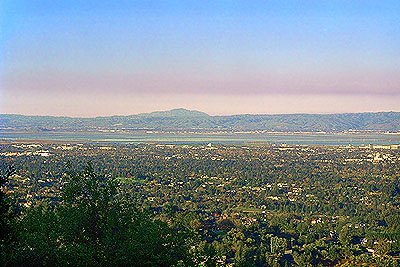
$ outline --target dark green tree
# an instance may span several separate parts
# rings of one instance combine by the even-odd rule
[[[9,259],[10,250],[10,246],[13,241],[12,228],[14,217],[14,212],[12,211],[12,207],[10,201],[7,197],[5,192],[3,190],[9,179],[15,172],[15,167],[9,166],[5,172],[0,174],[0,263],[6,263]]]
[[[131,202],[123,198],[115,180],[109,177],[95,173],[90,162],[81,174],[70,170],[66,175],[60,206],[52,206],[44,203],[39,203],[30,209],[20,220],[18,224],[19,234],[19,247],[16,251],[11,265],[27,266],[64,266],[68,265],[79,266],[173,266],[180,262],[190,264],[190,260],[185,233],[178,232],[176,229],[169,227],[167,223],[154,219],[149,213],[136,209]]]
[[[11,206],[10,201],[6,196],[6,192],[2,190],[0,190],[0,241],[2,245],[10,241],[9,239],[11,230],[10,225],[10,219],[11,221],[13,215],[12,211],[10,211]],[[14,167],[10,166],[9,166],[7,170],[3,173],[0,176],[0,188],[3,189],[3,188],[7,183],[9,179],[15,172],[15,171]]]

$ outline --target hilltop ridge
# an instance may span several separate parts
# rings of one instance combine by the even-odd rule
[[[238,131],[266,131],[289,132],[316,132],[320,131],[331,132],[337,132],[353,130],[358,131],[387,131],[400,132],[400,112],[354,113],[330,114],[276,114],[272,115],[264,114],[245,114],[225,116],[212,116],[200,111],[179,108],[166,111],[158,111],[133,115],[121,116],[123,115],[91,118],[79,118],[48,116],[29,116],[13,114],[0,114],[0,130],[20,130],[27,131],[31,130],[48,131],[76,131],[108,129],[119,130],[135,130],[142,129],[165,130],[190,130],[213,131],[217,130]]]
[[[178,109],[174,109],[166,111],[157,111],[149,113],[142,113],[135,116],[144,117],[207,117],[211,116],[206,113],[199,111],[193,110],[189,110],[182,108],[176,108]]]

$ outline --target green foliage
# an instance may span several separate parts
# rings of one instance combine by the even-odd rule
[[[13,240],[12,225],[15,215],[14,211],[13,211],[11,206],[10,201],[7,197],[5,192],[1,189],[6,185],[9,179],[15,172],[14,166],[9,166],[5,172],[0,174],[0,261],[4,262],[8,261],[9,247]]]
[[[353,236],[351,232],[351,229],[347,226],[343,226],[340,231],[339,238],[340,242],[345,246],[349,246],[351,243]]]
[[[28,210],[17,224],[18,234],[18,246],[13,252],[13,257],[7,265],[32,266],[63,266],[67,265],[78,266],[170,266],[175,265],[179,262],[189,264],[191,263],[188,253],[185,233],[180,233],[169,227],[166,223],[152,218],[148,213],[139,211],[117,195],[117,184],[111,179],[95,173],[90,163],[82,173],[69,172],[65,183],[61,205],[56,207],[43,202]]]
[[[287,247],[287,240],[283,238],[280,238],[276,236],[272,236],[270,242],[271,242],[270,246],[271,250],[271,253],[280,255],[284,255],[283,254]]]
[[[11,204],[10,206],[10,201],[7,199],[6,194],[3,190],[0,190],[0,240],[1,244],[6,243],[10,233],[10,221],[12,218],[12,213],[10,210]],[[0,174],[0,188],[1,188],[7,184],[9,178],[15,173],[15,169],[11,166],[9,166],[7,170],[6,170],[4,174]]]
[[[393,232],[400,233],[400,215],[398,214],[393,214],[385,218],[385,220],[391,232]]]
[[[37,265],[54,266],[59,265],[60,255],[58,254],[63,252],[59,245],[60,232],[60,228],[58,216],[54,208],[45,202],[43,203],[39,203],[34,207],[29,209],[17,223],[16,228],[18,234],[17,239],[18,243],[15,252],[14,258],[10,261],[11,265],[20,266],[33,266]]]
[[[0,148],[0,152],[31,153],[39,150],[48,150],[52,159],[36,155],[12,157],[1,156],[0,167],[16,163],[20,175],[12,177],[7,189],[20,203],[14,207],[32,206],[20,212],[11,225],[18,238],[4,248],[13,252],[2,253],[13,260],[1,260],[6,265],[95,265],[192,266],[222,266],[229,264],[240,266],[281,266],[297,264],[301,266],[332,266],[343,263],[393,266],[400,250],[398,178],[400,150],[348,147],[247,145],[243,147],[234,145],[213,145],[212,149],[202,145],[112,145],[108,146],[92,144],[71,145],[65,150],[47,144],[37,148],[6,145]],[[75,169],[82,169],[88,157],[95,163],[82,172],[67,171],[67,175],[62,175],[65,161],[72,160]],[[378,150],[385,159],[380,161],[372,160]],[[98,174],[99,170],[106,172],[106,176]]]
[[[250,249],[246,244],[241,241],[239,241],[236,245],[236,249],[234,258],[235,264],[234,266],[252,266],[251,262],[249,262],[250,257]]]

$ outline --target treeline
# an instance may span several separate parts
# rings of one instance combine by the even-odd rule
[[[194,241],[190,232],[173,222],[173,217],[169,221],[156,219],[147,211],[140,209],[127,199],[118,194],[118,184],[112,179],[103,175],[96,174],[90,163],[80,174],[70,170],[66,175],[60,203],[38,202],[26,209],[11,206],[11,202],[2,192],[1,199],[1,266],[174,266],[178,265],[187,266],[193,266],[195,258],[190,253],[189,249]],[[3,185],[13,173],[11,170],[2,176]]]
[[[398,150],[369,150],[356,148],[304,146],[216,146],[212,148],[200,145],[187,146],[137,145],[69,145],[61,149],[54,145],[43,145],[39,147],[7,146],[0,148],[8,153],[20,153],[21,157],[1,156],[1,169],[13,163],[17,170],[6,188],[8,198],[18,201],[10,224],[13,235],[9,244],[2,247],[8,250],[2,260],[16,264],[32,264],[38,260],[40,265],[101,265],[120,264],[125,252],[129,253],[125,262],[134,265],[187,266],[332,266],[344,264],[362,264],[370,266],[397,266],[400,253],[400,170]],[[47,157],[23,153],[46,149],[51,156]],[[88,158],[94,163],[84,169]],[[68,160],[74,168],[64,167]]]
[[[277,214],[268,221],[251,224],[245,224],[240,220],[232,218],[216,221],[217,232],[207,225],[207,221],[198,212],[181,210],[175,206],[167,205],[157,217],[147,209],[140,208],[130,194],[114,179],[108,175],[101,175],[95,172],[90,162],[82,172],[76,172],[70,167],[63,179],[59,202],[38,201],[31,207],[24,209],[12,205],[12,201],[2,193],[1,200],[1,266],[224,266],[231,263],[235,266],[331,266],[342,263],[346,259],[347,264],[361,262],[383,266],[398,266],[399,262],[395,258],[383,256],[389,251],[399,251],[400,216],[393,214],[384,219],[389,231],[384,233],[367,232],[363,229],[358,229],[348,222],[310,225],[306,219],[299,223],[292,223],[300,218],[293,213]],[[367,256],[357,244],[360,236],[366,236],[371,241],[380,240],[376,250],[382,257]],[[15,171],[10,168],[2,177],[3,185]],[[332,234],[338,232],[338,242],[334,242],[335,238]]]

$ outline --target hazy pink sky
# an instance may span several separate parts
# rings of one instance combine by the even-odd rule
[[[5,0],[0,6],[0,113],[12,113],[46,115],[90,116],[139,113],[183,107],[214,114],[263,113],[330,113],[376,111],[400,111],[400,9],[400,1],[315,1],[195,1],[175,2],[120,1],[116,4],[105,1],[62,2],[58,1],[17,1]]]

